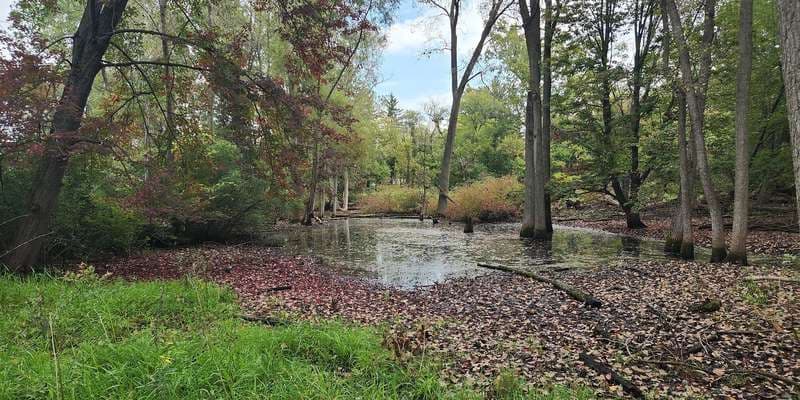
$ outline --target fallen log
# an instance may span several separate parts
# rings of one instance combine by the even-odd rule
[[[281,326],[288,325],[288,321],[276,318],[269,316],[259,316],[243,314],[243,315],[238,316],[242,319],[249,322],[254,322],[259,323],[270,326]]]
[[[800,279],[788,278],[775,275],[751,275],[745,277],[744,280],[749,281],[756,281],[761,280],[776,281],[786,283],[800,283]]]
[[[292,286],[285,285],[287,286],[278,286],[266,289],[265,292],[266,293],[278,292],[282,291],[291,290],[292,288]]]
[[[512,273],[527,277],[544,283],[547,283],[564,292],[574,299],[580,301],[589,306],[597,308],[602,307],[602,302],[591,295],[580,290],[564,282],[541,275],[533,272],[521,270],[501,265],[478,263],[479,268],[480,267]]]
[[[625,392],[636,398],[643,398],[644,396],[643,392],[636,386],[628,380],[613,370],[610,366],[595,359],[586,353],[580,353],[579,358],[584,364],[598,373],[605,376],[608,379],[621,386]]]

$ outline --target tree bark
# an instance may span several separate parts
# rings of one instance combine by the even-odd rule
[[[676,91],[678,110],[678,144],[680,171],[680,199],[679,220],[680,232],[679,253],[681,258],[689,260],[694,259],[694,243],[693,228],[691,223],[692,211],[693,207],[691,178],[692,170],[689,159],[689,144],[687,140],[686,127],[686,99],[684,93],[677,87]]]
[[[14,245],[3,260],[15,271],[21,272],[36,265],[46,238],[50,233],[50,220],[56,208],[58,198],[69,161],[71,147],[81,141],[78,132],[81,126],[85,108],[95,77],[102,68],[102,58],[106,51],[113,31],[120,21],[128,0],[114,0],[106,1],[88,0],[73,41],[70,70],[65,80],[62,95],[54,113],[51,133],[46,140],[44,156],[34,180],[28,202],[28,216],[20,224],[14,240]]]
[[[169,64],[171,60],[170,39],[165,35],[161,37],[162,57],[165,64],[164,71],[164,80],[166,100],[165,111],[165,126],[164,133],[167,138],[163,152],[168,163],[172,162],[174,157],[172,148],[175,138],[175,105],[173,89],[174,89],[174,82],[173,69]],[[168,34],[167,21],[167,0],[159,0],[160,29],[162,33]]]
[[[787,113],[791,135],[796,197],[798,221],[800,224],[800,3],[796,0],[778,0],[780,23],[780,42],[782,49],[782,66],[786,95]]]
[[[722,210],[718,194],[711,179],[703,128],[704,121],[705,95],[702,87],[708,81],[704,74],[710,70],[705,63],[710,63],[710,57],[701,56],[701,74],[699,83],[694,79],[689,52],[675,0],[667,0],[667,9],[673,37],[678,46],[681,75],[689,109],[692,133],[694,140],[696,168],[701,182],[708,206],[712,224],[712,249],[711,262],[724,262],[726,257],[725,229],[723,223]],[[707,0],[706,5],[706,17],[705,26],[713,25],[715,0]],[[713,27],[711,31],[713,36]]]
[[[345,168],[343,175],[343,187],[342,210],[344,211],[349,211],[349,168]]]
[[[432,3],[445,12],[449,20],[450,34],[450,64],[452,101],[440,172],[438,178],[438,186],[439,194],[437,206],[437,215],[443,215],[446,210],[448,201],[449,182],[452,156],[458,121],[461,99],[468,83],[473,77],[473,70],[482,52],[485,42],[498,18],[503,14],[508,7],[502,0],[493,0],[479,40],[460,78],[458,74],[458,38],[457,31],[461,2],[457,0],[451,0],[449,10],[438,4]]]
[[[331,194],[332,204],[332,214],[331,212],[332,217],[336,217],[337,208],[338,202],[338,177],[335,176],[331,178],[331,190],[332,196]]]
[[[525,200],[522,225],[520,236],[538,239],[544,239],[550,236],[546,225],[545,170],[545,159],[542,126],[542,106],[540,94],[541,68],[541,31],[540,24],[541,18],[538,0],[531,1],[529,6],[526,0],[519,0],[519,10],[523,23],[528,60],[528,87],[525,122]]]
[[[561,8],[561,1],[557,0],[555,9],[552,0],[545,0],[545,8],[544,35],[542,61],[542,133],[545,182],[545,198],[544,205],[545,209],[546,227],[548,232],[553,232],[552,220],[551,199],[550,191],[549,187],[551,175],[551,130],[552,126],[551,117],[552,75],[552,46],[553,40],[560,16]]]
[[[729,262],[747,265],[747,254],[746,243],[748,228],[749,202],[749,154],[748,131],[749,90],[752,62],[753,0],[740,0],[740,20],[738,37],[739,53],[739,64],[737,74],[735,123],[736,137],[736,153],[735,186],[733,220],[730,251],[728,255]]]

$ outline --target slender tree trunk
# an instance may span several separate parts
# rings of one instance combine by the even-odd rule
[[[303,225],[309,226],[313,224],[314,200],[317,190],[319,176],[319,140],[315,135],[314,140],[312,156],[312,172],[311,183],[309,187],[309,194],[307,199],[303,221]]]
[[[165,126],[164,133],[167,138],[164,150],[165,157],[168,163],[172,162],[174,157],[172,148],[175,138],[175,127],[174,82],[173,70],[171,66],[165,64],[164,71],[164,80],[166,100],[165,111]],[[167,0],[159,0],[159,6],[160,28],[161,32],[166,34],[168,33],[167,20]],[[171,51],[170,47],[171,43],[170,39],[165,36],[161,36],[161,45],[163,62],[169,64],[171,61]]]
[[[787,112],[791,137],[798,219],[800,220],[800,3],[796,0],[778,0],[780,23],[780,41],[782,49],[782,66],[786,95]]]
[[[692,135],[694,139],[696,167],[708,205],[711,218],[712,230],[712,251],[711,262],[723,262],[726,258],[725,231],[723,221],[722,210],[718,194],[715,189],[711,177],[703,129],[704,96],[698,95],[697,83],[693,77],[689,52],[675,0],[667,0],[669,18],[673,37],[678,45],[681,74],[686,93],[692,130]],[[707,0],[707,9],[713,9],[715,1]],[[713,17],[713,13],[706,12],[706,18]],[[705,64],[701,64],[701,72],[705,70]]]
[[[50,137],[46,139],[44,156],[34,180],[28,202],[28,216],[20,223],[13,245],[4,256],[4,260],[13,270],[21,272],[36,265],[43,246],[50,233],[50,220],[56,208],[58,198],[69,161],[71,147],[81,141],[78,132],[81,126],[85,108],[95,78],[102,67],[102,58],[107,49],[111,34],[120,21],[128,0],[99,1],[91,0],[86,3],[81,21],[73,39],[72,57],[69,74],[65,79],[63,93],[54,113]]]
[[[735,127],[736,131],[736,159],[733,222],[730,251],[727,258],[729,262],[747,265],[747,254],[746,243],[748,228],[749,202],[749,155],[748,132],[749,92],[752,58],[753,0],[740,0],[740,19],[738,39],[739,45],[739,64],[737,74]]]
[[[323,219],[325,215],[325,205],[326,207],[325,201],[326,203],[325,191],[321,187],[318,192],[319,192],[319,219]]]
[[[473,77],[473,70],[482,53],[483,47],[495,23],[508,7],[502,0],[493,0],[489,12],[488,17],[484,24],[479,40],[459,80],[458,65],[458,38],[457,31],[461,2],[457,0],[451,0],[448,15],[449,20],[450,36],[450,64],[452,101],[448,123],[447,134],[444,147],[441,167],[438,179],[438,185],[439,195],[437,207],[437,215],[443,215],[447,208],[450,172],[452,160],[452,154],[457,127],[461,100],[468,83]]]
[[[678,139],[680,172],[680,208],[678,214],[680,230],[678,246],[681,258],[686,259],[694,259],[694,243],[693,230],[691,221],[693,205],[692,194],[691,176],[693,172],[689,160],[689,144],[687,140],[686,128],[686,99],[684,93],[679,89],[676,90],[678,113]]]
[[[349,168],[345,168],[343,176],[343,188],[342,211],[349,211]]]
[[[331,178],[331,183],[332,197],[331,195],[332,203],[332,216],[335,217],[336,215],[338,203],[338,177],[335,176]]]

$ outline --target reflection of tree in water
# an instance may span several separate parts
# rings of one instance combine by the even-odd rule
[[[523,239],[524,247],[523,253],[530,259],[535,261],[535,263],[540,265],[545,264],[550,264],[554,263],[553,256],[553,240],[541,240]]]
[[[630,236],[620,236],[622,248],[619,255],[626,255],[630,256],[639,257],[641,253],[641,247],[642,241],[638,238]]]

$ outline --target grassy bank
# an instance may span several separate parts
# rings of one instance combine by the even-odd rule
[[[270,399],[380,399],[384,398],[443,399],[482,398],[480,394],[443,385],[436,374],[436,365],[426,362],[399,363],[381,344],[381,338],[375,331],[334,322],[322,324],[295,323],[281,327],[266,327],[241,321],[233,292],[212,284],[195,280],[134,283],[102,280],[92,274],[63,278],[39,276],[24,278],[0,276],[0,399],[87,399],[91,398],[136,399],[198,399],[203,398]],[[503,398],[572,398],[567,390],[555,390],[548,394],[524,393],[521,383],[511,376],[499,380],[495,391]]]

